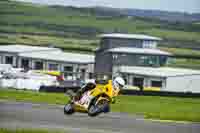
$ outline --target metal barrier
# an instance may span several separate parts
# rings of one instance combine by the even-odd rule
[[[176,97],[193,98],[200,98],[200,93],[190,93],[178,92],[174,92],[158,91],[146,91],[130,90],[123,90],[119,93],[122,95],[129,95],[146,96],[159,96]],[[41,86],[39,91],[42,92],[50,92],[63,93],[67,91],[69,89],[71,89],[75,91],[75,92],[79,89],[81,88],[78,86],[65,87],[55,86]]]
[[[193,98],[200,98],[200,93],[191,93],[179,92],[175,92],[159,91],[146,91],[130,90],[122,90],[121,93],[123,95],[136,95],[141,96],[139,95],[146,96],[161,96],[174,97],[178,97]]]

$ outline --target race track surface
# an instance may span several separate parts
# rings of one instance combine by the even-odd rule
[[[123,113],[113,113],[103,114],[97,117],[93,118],[89,117],[85,114],[76,113],[72,116],[68,116],[64,115],[62,106],[57,106],[41,104],[37,104],[14,102],[0,101],[0,127],[9,128],[43,128],[48,129],[63,130],[69,133],[200,133],[200,124],[196,123],[182,123],[162,122],[156,121],[146,120],[139,116],[134,116]]]

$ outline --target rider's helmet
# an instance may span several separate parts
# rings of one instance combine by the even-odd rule
[[[113,81],[113,88],[116,89],[120,89],[120,90],[124,87],[125,83],[124,79],[120,77],[116,77]]]

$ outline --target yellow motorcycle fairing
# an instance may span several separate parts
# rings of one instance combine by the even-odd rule
[[[119,92],[119,90],[115,90],[112,85],[112,80],[110,80],[109,79],[108,84],[104,85],[100,84],[97,84],[95,88],[93,89],[91,94],[95,97],[99,95],[104,94],[110,99],[112,99],[114,97],[118,96]]]
[[[101,97],[103,96],[99,97],[97,101],[96,100],[96,104],[99,103],[99,102],[104,100],[109,102],[109,99],[106,97]]]
[[[119,91],[117,90],[113,90],[112,85],[112,80],[110,80],[109,79],[108,84],[104,85],[100,84],[97,84],[95,88],[89,91],[89,93],[92,97],[96,98],[94,97],[98,97],[97,101],[95,102],[97,103],[102,100],[107,100],[108,102],[112,102],[112,98],[118,95]],[[76,102],[74,106],[75,111],[80,112],[87,112],[88,110],[89,109],[84,107],[86,106],[79,104],[77,101],[77,104]]]
[[[74,106],[75,111],[78,112],[87,113],[88,109],[86,108],[82,105],[78,103],[77,102]]]
[[[87,113],[88,112],[88,108],[86,108],[82,105],[78,103],[77,102],[74,106],[75,111],[78,112]],[[102,100],[110,101],[107,99],[109,98],[103,97],[101,95],[101,98],[100,96],[96,102],[97,103]]]

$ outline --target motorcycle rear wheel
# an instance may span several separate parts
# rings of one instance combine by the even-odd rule
[[[74,113],[74,111],[73,104],[69,104],[71,103],[67,104],[64,106],[64,113],[68,115],[70,115]]]

